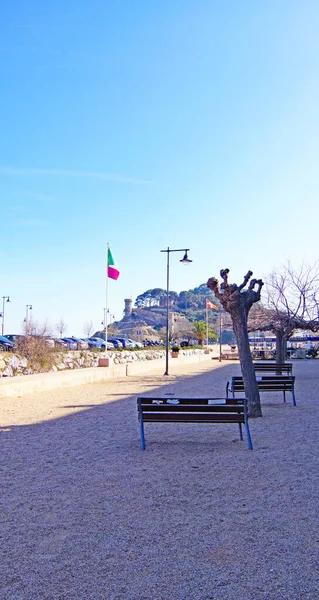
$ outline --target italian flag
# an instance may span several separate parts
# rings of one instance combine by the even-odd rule
[[[107,262],[107,267],[108,277],[112,279],[117,280],[120,274],[120,271],[111,251],[110,247],[108,247]]]

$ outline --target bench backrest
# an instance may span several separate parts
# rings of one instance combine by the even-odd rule
[[[292,374],[292,363],[271,363],[253,362],[254,366],[255,372],[269,372],[277,374],[282,374],[284,373],[290,375]]]
[[[138,397],[137,401],[139,416],[142,417],[144,422],[186,422],[229,423],[231,422],[240,423],[245,423],[246,402],[246,398],[178,398]]]
[[[260,391],[291,391],[294,387],[295,376],[278,376],[274,375],[272,376],[268,375],[266,376],[256,376],[256,380]],[[230,389],[235,392],[239,392],[244,391],[244,384],[242,376],[232,376]]]

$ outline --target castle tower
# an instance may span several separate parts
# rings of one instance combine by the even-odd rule
[[[125,317],[129,317],[131,315],[132,311],[132,298],[129,298],[124,300],[125,304],[124,315]]]

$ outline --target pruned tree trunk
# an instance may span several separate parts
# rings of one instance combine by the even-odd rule
[[[220,301],[224,309],[230,314],[238,346],[238,350],[248,407],[249,416],[254,417],[258,417],[262,415],[259,391],[250,349],[247,325],[248,314],[252,305],[260,300],[260,293],[263,283],[261,280],[252,279],[247,290],[244,290],[253,273],[249,270],[240,286],[228,283],[228,278],[229,268],[219,271],[223,281],[219,289],[219,284],[217,278],[210,278],[206,285],[213,291],[215,295]],[[257,291],[253,290],[257,284]]]
[[[232,318],[234,331],[236,337],[241,368],[247,400],[249,412],[249,416],[262,416],[259,391],[254,367],[251,354],[246,320],[240,319],[236,316]]]
[[[276,363],[284,363],[286,354],[285,351],[286,344],[285,342],[285,338],[283,330],[280,330],[276,331]]]

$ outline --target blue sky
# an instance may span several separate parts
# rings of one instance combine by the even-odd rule
[[[182,256],[171,254],[171,289],[178,291],[195,287],[229,267],[231,279],[238,283],[250,268],[259,279],[288,260],[297,266],[303,261],[312,264],[318,259],[319,41],[319,5],[317,1],[272,0],[262,1],[125,0],[121,2],[60,0],[46,4],[41,0],[18,0],[0,5],[0,52],[1,104],[0,173],[1,263],[0,296],[9,295],[12,301],[5,308],[5,333],[20,333],[27,303],[33,305],[33,318],[41,324],[47,319],[52,328],[62,317],[68,325],[68,335],[84,335],[83,324],[90,320],[99,329],[105,303],[105,277],[106,247],[108,241],[122,271],[118,282],[109,281],[109,308],[120,320],[125,300],[154,287],[166,287],[166,255],[159,251],[166,248],[189,248],[193,263],[188,267],[178,264]]]

